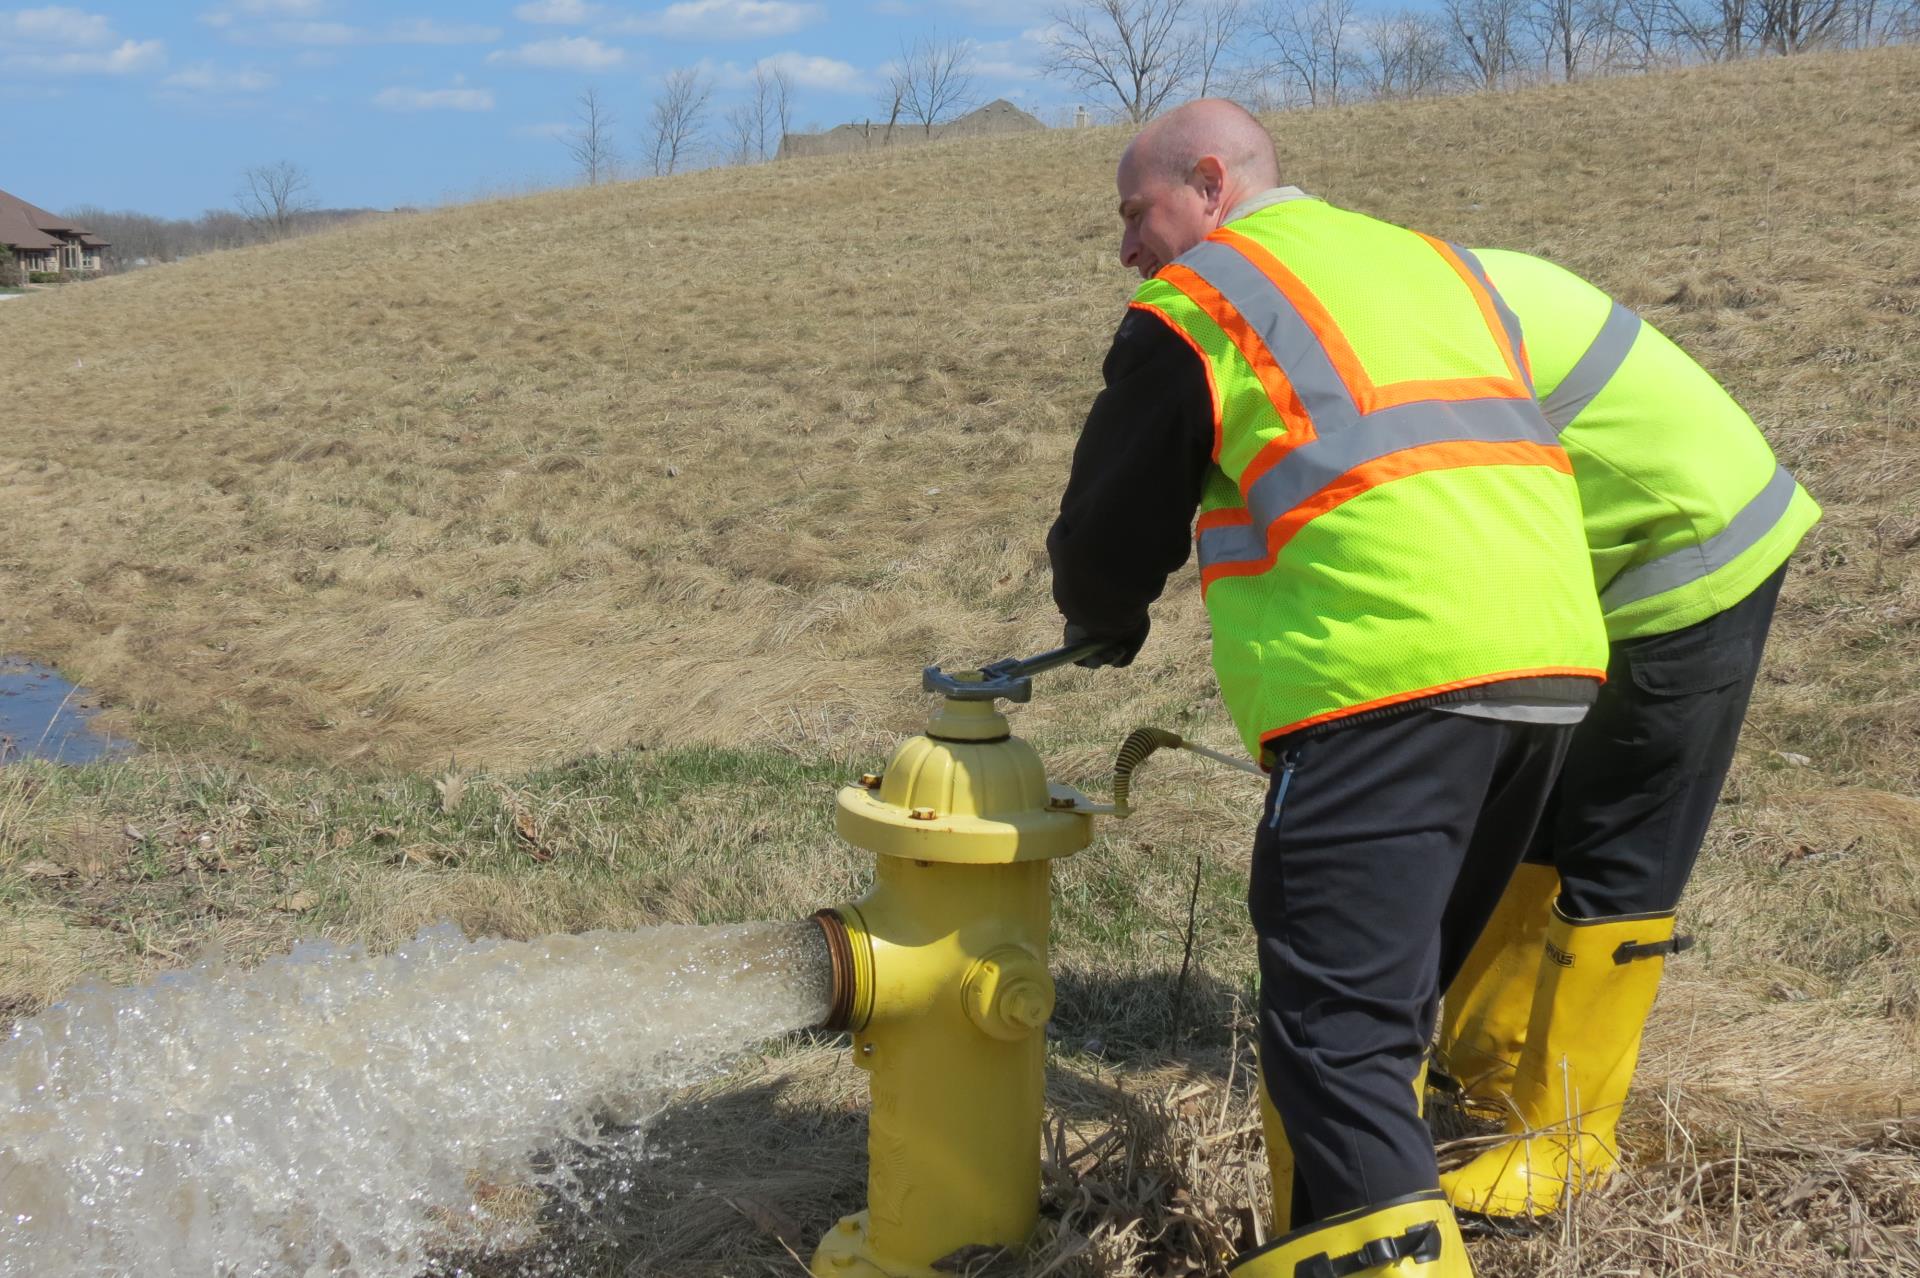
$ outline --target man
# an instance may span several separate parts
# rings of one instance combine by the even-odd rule
[[[1505,1116],[1516,1141],[1487,1151],[1442,1181],[1455,1206],[1500,1218],[1552,1212],[1568,1192],[1603,1181],[1617,1163],[1614,1132],[1667,955],[1686,947],[1675,935],[1675,913],[1729,768],[1788,557],[1820,511],[1777,461],[1752,422],[1707,372],[1629,310],[1553,264],[1519,254],[1485,250],[1476,254],[1520,320],[1543,408],[1574,464],[1598,591],[1612,645],[1606,686],[1573,742],[1537,839],[1447,998],[1437,1063],[1467,1097]]]
[[[1596,695],[1606,649],[1569,461],[1533,395],[1515,321],[1469,252],[1281,188],[1271,140],[1255,119],[1231,103],[1200,100],[1155,121],[1133,140],[1118,166],[1123,261],[1146,278],[1116,336],[1048,545],[1069,635],[1114,641],[1107,660],[1124,666],[1146,638],[1149,605],[1186,558],[1193,514],[1221,693],[1247,745],[1273,772],[1253,851],[1249,907],[1259,941],[1261,1054],[1279,1239],[1235,1263],[1250,1278],[1312,1272],[1453,1278],[1471,1273],[1416,1099],[1438,1004],[1530,840],[1574,727]]]

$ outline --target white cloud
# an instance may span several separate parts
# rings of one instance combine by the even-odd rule
[[[365,39],[366,33],[363,29],[336,22],[300,22],[296,23],[276,23],[268,28],[266,33],[272,41],[291,44],[334,46],[358,43]]]
[[[543,140],[551,140],[563,138],[572,133],[576,126],[563,122],[552,122],[516,126],[510,132],[513,137]]]
[[[414,19],[408,21],[395,23],[384,29],[373,38],[379,42],[401,44],[451,44],[492,43],[498,40],[502,33],[500,28],[471,24],[455,24],[443,23],[430,19]]]
[[[378,28],[370,28],[332,21],[276,22],[260,26],[230,27],[228,37],[237,43],[248,45],[294,45],[308,47],[338,47],[388,44],[397,45],[432,45],[483,44],[497,41],[502,33],[500,28],[475,24],[445,23],[430,19],[409,19]]]
[[[1031,23],[1036,15],[1036,6],[1026,0],[948,0],[952,5],[974,21],[991,25],[1014,26],[1025,26]]]
[[[837,92],[855,92],[865,90],[870,84],[869,76],[851,64],[827,57],[788,51],[775,54],[761,60],[759,64],[774,70],[784,70],[797,86]]]
[[[30,42],[79,46],[99,45],[110,41],[113,33],[111,21],[106,17],[63,5],[0,13],[0,37]]]
[[[789,34],[825,18],[823,5],[789,0],[682,0],[658,11],[625,19],[609,30],[683,38],[712,39],[765,38]]]
[[[1008,81],[1020,82],[1042,79],[1044,72],[1034,65],[1004,59],[982,58],[972,64],[976,79],[999,82]]]
[[[1032,82],[1045,78],[1042,63],[1048,47],[1045,29],[1025,31],[1017,39],[983,42],[970,42],[973,72],[977,80],[1022,83]]]
[[[602,70],[623,64],[626,57],[625,50],[588,37],[562,37],[526,44],[512,51],[497,51],[488,55],[488,63],[509,64],[549,69]]]
[[[189,92],[220,93],[256,93],[272,88],[277,82],[271,74],[254,70],[224,70],[207,63],[201,63],[167,76],[162,82],[164,87]]]
[[[516,18],[526,23],[570,25],[589,22],[600,14],[602,6],[578,0],[533,0],[519,5],[512,11]]]
[[[494,109],[494,96],[490,90],[463,88],[423,90],[394,87],[382,90],[371,99],[375,105],[387,110],[406,111],[435,110],[486,111]]]
[[[201,12],[198,17],[199,22],[220,30],[229,29],[237,19],[254,18],[306,18],[316,16],[325,10],[327,0],[231,0],[230,4]]]
[[[788,51],[768,56],[751,65],[702,59],[694,68],[718,87],[728,90],[746,90],[752,87],[756,68],[778,69],[785,72],[797,87],[844,94],[869,92],[877,82],[868,73],[849,63],[821,56]]]
[[[3,64],[7,69],[48,74],[125,74],[157,67],[165,62],[165,42],[158,40],[138,41],[126,40],[114,49],[97,52],[68,52],[56,54],[17,53],[7,56]]]

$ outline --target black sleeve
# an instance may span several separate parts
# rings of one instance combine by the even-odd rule
[[[1192,522],[1212,459],[1214,436],[1212,396],[1201,357],[1183,338],[1152,312],[1131,308],[1117,331],[1104,366],[1105,387],[1095,401],[1077,444],[1060,512],[1047,538],[1055,602],[1068,621],[1095,638],[1124,638],[1145,628],[1148,605],[1161,594],[1167,577],[1184,565],[1190,552]]]

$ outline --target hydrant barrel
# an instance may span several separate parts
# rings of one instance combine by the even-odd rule
[[[1079,795],[1048,784],[1037,756],[986,702],[948,702],[923,735],[901,745],[885,771],[841,792],[838,827],[848,840],[878,854],[873,887],[861,900],[832,912],[844,932],[845,978],[860,987],[835,991],[854,1036],[854,1060],[870,1077],[868,1210],[844,1219],[823,1239],[810,1267],[815,1274],[869,1278],[938,1278],[937,1262],[966,1247],[1023,1248],[1037,1223],[1045,1067],[1045,1026],[1054,1002],[1047,966],[1051,859],[1084,847],[1091,837],[1091,817],[1073,810]]]

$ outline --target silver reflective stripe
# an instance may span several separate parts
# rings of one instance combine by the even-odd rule
[[[1601,330],[1551,394],[1542,401],[1542,410],[1556,431],[1564,430],[1598,395],[1625,360],[1638,337],[1642,322],[1639,315],[1615,301]]]
[[[1254,263],[1232,246],[1216,241],[1203,241],[1177,260],[1219,291],[1263,341],[1274,360],[1287,377],[1319,434],[1357,425],[1361,417],[1351,393],[1333,365],[1317,335],[1281,291]]]
[[[1787,512],[1797,489],[1794,479],[1783,467],[1778,467],[1766,486],[1719,532],[1701,542],[1621,572],[1600,595],[1605,613],[1701,580],[1720,569],[1765,538]]]
[[[1223,296],[1258,335],[1314,423],[1316,438],[1295,448],[1257,480],[1245,496],[1252,523],[1207,529],[1197,539],[1200,565],[1265,560],[1268,526],[1356,467],[1406,449],[1445,442],[1556,442],[1533,398],[1490,398],[1461,401],[1430,400],[1398,405],[1363,415],[1316,333],[1280,289],[1238,249],[1217,241],[1205,241],[1177,259]]]
[[[1506,333],[1515,363],[1529,392],[1533,391],[1531,372],[1521,355],[1523,348],[1523,331],[1517,315],[1511,310],[1492,283],[1483,266],[1474,254],[1462,246],[1449,243],[1451,248],[1469,268],[1479,282],[1487,291]]]
[[[1362,425],[1324,434],[1292,450],[1255,482],[1245,496],[1252,526],[1228,526],[1205,530],[1198,539],[1198,553],[1202,568],[1216,563],[1266,559],[1267,527],[1335,481],[1363,464],[1415,447],[1446,442],[1552,442],[1531,399],[1486,399],[1456,402],[1426,401],[1380,410],[1361,419]]]

